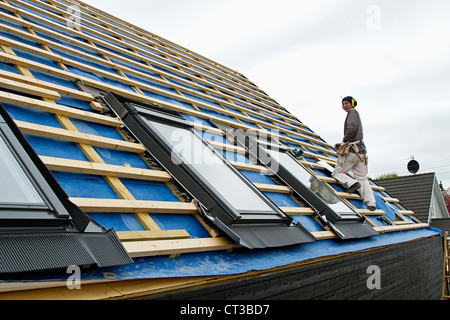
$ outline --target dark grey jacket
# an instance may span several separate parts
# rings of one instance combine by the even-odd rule
[[[343,142],[354,142],[363,140],[363,126],[361,121],[360,116],[356,109],[352,109],[348,111],[347,119],[346,117],[344,128],[344,137]],[[367,149],[363,142],[357,144],[359,149],[359,153],[364,154],[362,153],[367,153]]]

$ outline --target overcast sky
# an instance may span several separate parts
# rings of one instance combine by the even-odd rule
[[[342,140],[345,112],[341,109],[340,96],[353,95],[359,102],[358,108],[364,124],[366,145],[369,151],[369,174],[373,179],[382,174],[395,172],[400,175],[408,175],[407,164],[413,156],[421,165],[420,173],[435,172],[446,188],[450,188],[450,0],[338,0],[149,0],[112,1],[108,0],[84,0],[89,4],[226,66],[243,74],[332,145]]]

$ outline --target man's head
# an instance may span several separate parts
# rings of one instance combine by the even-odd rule
[[[357,106],[357,102],[353,97],[349,96],[347,97],[345,97],[342,101],[342,105],[343,109],[347,112],[351,109],[356,107]]]

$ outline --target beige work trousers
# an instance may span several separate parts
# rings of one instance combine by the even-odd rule
[[[349,152],[347,156],[341,156],[339,157],[334,171],[331,175],[340,182],[346,189],[358,182],[360,183],[361,187],[358,191],[363,198],[364,204],[369,207],[370,206],[376,206],[376,202],[373,191],[367,177],[367,166],[365,161],[361,161],[355,153]],[[351,178],[347,173],[352,170],[355,179]],[[359,156],[363,157],[366,155],[361,155]]]

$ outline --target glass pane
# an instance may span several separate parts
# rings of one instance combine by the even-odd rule
[[[315,176],[313,175],[304,168],[294,159],[286,153],[267,149],[268,154],[275,159],[298,180],[305,186],[307,187],[317,195],[332,209],[341,216],[348,215],[355,215],[355,213],[327,186]]]
[[[44,204],[42,199],[20,165],[19,164],[1,136],[0,137],[0,203],[13,204]]]
[[[176,127],[152,121],[152,123],[157,129],[172,145],[173,150],[177,152],[181,157],[183,162],[193,165],[198,172],[202,175],[203,179],[209,182],[218,192],[225,199],[238,211],[263,212],[273,212],[266,202],[260,197],[238,176],[224,163],[222,158],[216,154],[204,145],[201,139],[190,130]],[[176,164],[177,159],[174,156],[172,159]]]

